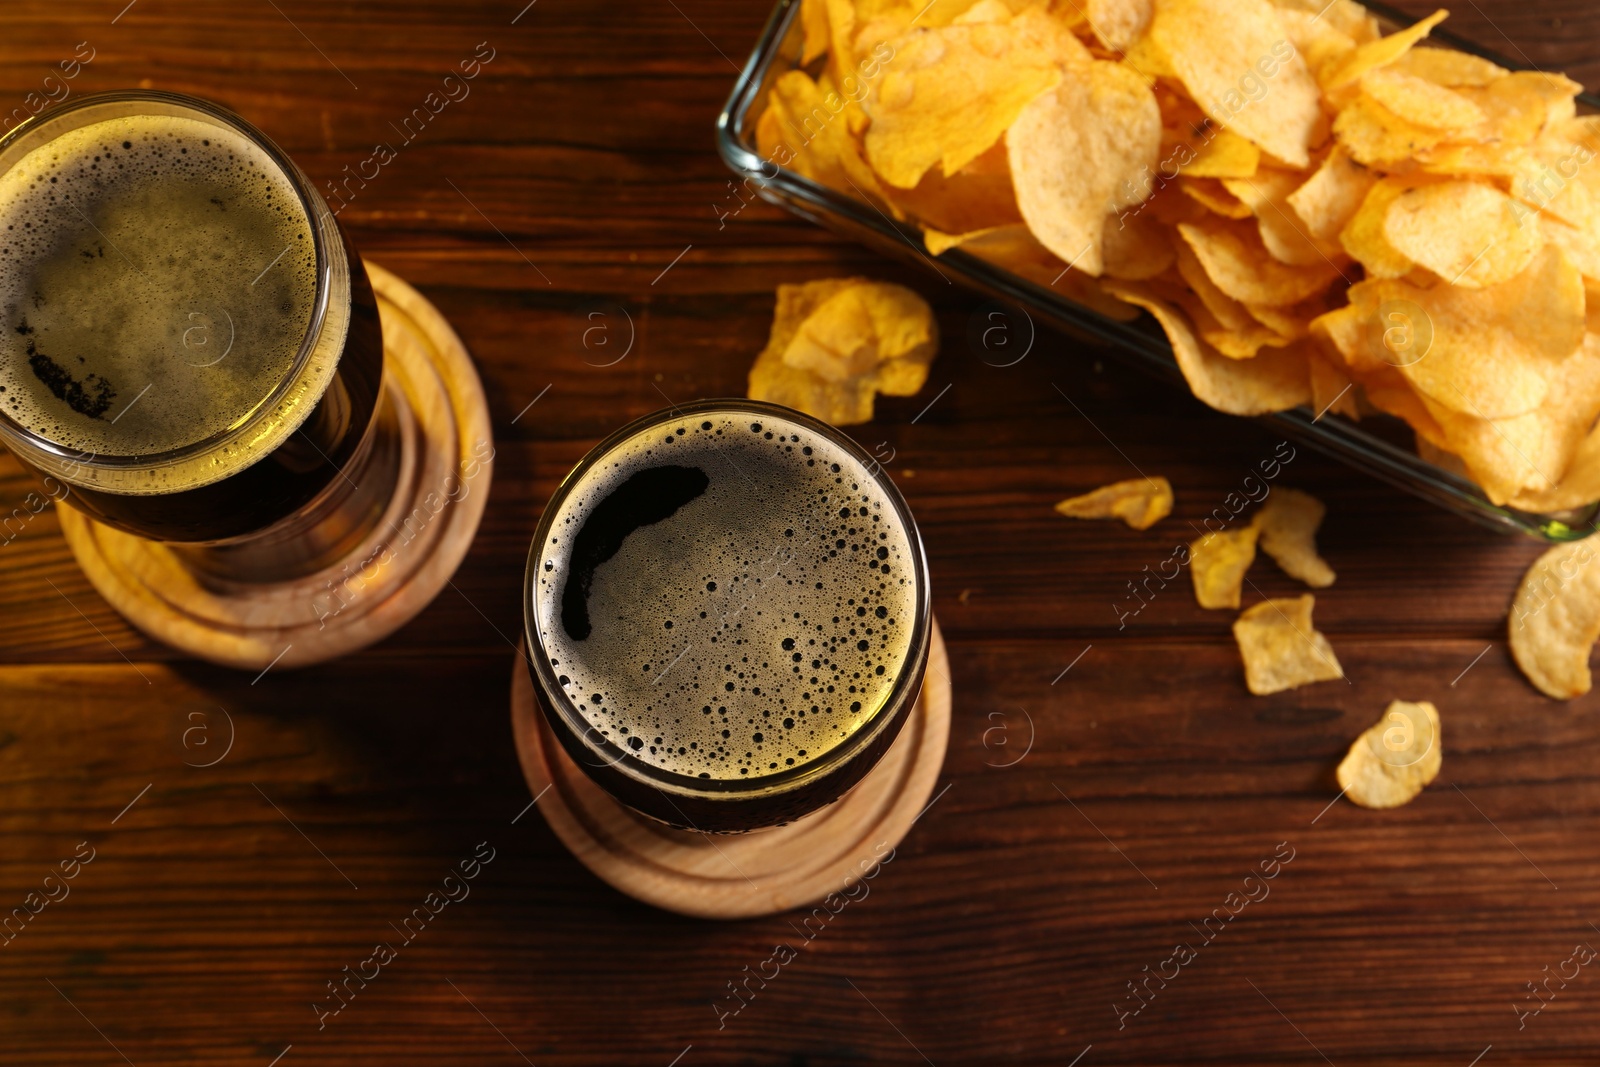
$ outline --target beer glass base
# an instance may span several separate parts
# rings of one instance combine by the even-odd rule
[[[862,781],[834,803],[784,826],[737,835],[713,835],[670,827],[631,810],[600,789],[566,754],[537,705],[526,665],[518,659],[512,679],[512,721],[520,762],[541,814],[569,851],[596,875],[621,892],[654,906],[694,917],[731,920],[772,914],[808,905],[853,886],[898,844],[927,806],[943,764],[950,729],[952,696],[947,651],[935,620],[924,682],[917,703],[895,742]]]
[[[382,321],[386,386],[399,416],[401,449],[399,478],[386,508],[367,536],[340,558],[310,574],[279,581],[231,579],[194,566],[173,546],[140,538],[96,522],[70,506],[58,509],[63,534],[90,582],[117,611],[150,637],[201,659],[243,669],[306,666],[342,656],[383,639],[419,614],[445,586],[466,554],[482,518],[492,476],[492,435],[484,389],[463,343],[437,309],[417,291],[387,270],[366,262]]]

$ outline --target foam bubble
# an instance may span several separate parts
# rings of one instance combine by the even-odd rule
[[[782,419],[731,412],[700,414],[639,432],[590,469],[560,505],[538,563],[533,610],[553,670],[569,704],[598,732],[642,761],[681,775],[744,781],[805,766],[837,747],[874,719],[906,664],[918,599],[912,547],[886,492],[850,455],[801,425]],[[641,473],[672,468],[703,472],[704,479],[667,478],[681,490],[653,512],[644,508],[613,554],[593,566],[586,599],[589,636],[578,640],[563,617],[563,591],[586,567],[572,556],[574,543],[604,502]]]
[[[243,423],[289,373],[308,329],[316,296],[317,273],[310,221],[289,180],[261,149],[234,131],[192,117],[134,115],[95,122],[60,135],[26,154],[0,178],[0,402],[13,420],[60,446],[99,456],[145,456],[188,446]],[[212,462],[252,461],[262,453],[243,448]],[[223,477],[189,471],[188,480]]]

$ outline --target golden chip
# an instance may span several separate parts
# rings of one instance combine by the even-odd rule
[[[1157,7],[1147,32],[1152,45],[1165,55],[1168,64],[1196,102],[1213,121],[1236,132],[1281,161],[1300,168],[1308,166],[1312,134],[1321,117],[1318,89],[1303,60],[1285,36],[1283,25],[1268,0],[1163,0]]]
[[[1116,52],[1125,52],[1144,32],[1151,19],[1153,0],[1085,0],[1084,10],[1089,25],[1095,35],[1106,48]]]
[[[1249,206],[1256,217],[1259,234],[1268,253],[1281,262],[1299,266],[1332,263],[1345,255],[1336,239],[1322,240],[1313,235],[1299,222],[1288,200],[1305,180],[1303,173],[1263,168],[1251,178],[1223,179],[1223,186]]]
[[[1333,134],[1354,160],[1364,165],[1385,168],[1403,168],[1409,166],[1413,159],[1445,139],[1447,131],[1421,126],[1401,118],[1369,97],[1362,96],[1340,111],[1333,124]]]
[[[1508,73],[1505,69],[1477,56],[1455,50],[1420,46],[1411,49],[1393,62],[1391,69],[1426,79],[1446,87],[1485,86]]]
[[[1289,488],[1278,488],[1271,493],[1252,519],[1252,525],[1260,530],[1259,546],[1288,575],[1314,588],[1323,588],[1332,585],[1336,577],[1333,569],[1316,553],[1315,534],[1325,514],[1325,505],[1309,494]]]
[[[1232,626],[1244,663],[1247,687],[1254,695],[1267,695],[1319,681],[1343,678],[1344,674],[1326,637],[1314,629],[1312,622],[1314,598],[1310,593],[1296,598],[1268,599],[1244,611]]]
[[[1173,265],[1175,252],[1167,230],[1150,217],[1142,213],[1110,220],[1102,234],[1103,271],[1109,277],[1130,280],[1141,280],[1159,276]]]
[[[1213,219],[1178,226],[1180,235],[1193,251],[1208,275],[1219,289],[1234,299],[1247,303],[1279,306],[1298,303],[1319,292],[1340,275],[1336,267],[1325,261],[1297,266],[1280,262],[1267,253],[1255,226],[1237,221]]]
[[[1350,302],[1381,324],[1391,342],[1385,361],[1395,366],[1417,390],[1447,408],[1485,419],[1505,418],[1533,410],[1544,400],[1555,365],[1579,349],[1585,330],[1585,295],[1581,275],[1558,249],[1547,246],[1521,274],[1501,284],[1476,290],[1439,284],[1428,290],[1401,280],[1374,279],[1350,288]],[[1408,329],[1428,332],[1428,343],[1413,350],[1393,343],[1384,309],[1405,309]]]
[[[1309,360],[1312,395],[1311,405],[1317,417],[1332,413],[1359,420],[1360,414],[1353,381],[1343,370],[1327,360],[1314,356]]]
[[[1055,90],[1038,97],[1022,110],[1006,137],[1017,203],[1030,229],[1048,249],[1067,263],[1096,277],[1103,271],[1102,235],[1108,218],[1121,209],[1145,199],[1158,158],[1161,130],[1159,109],[1149,87],[1139,75],[1118,63],[1095,61],[1075,70]]]
[[[794,407],[839,426],[871,421],[876,390],[892,395],[909,395],[921,387],[937,347],[937,330],[926,302],[902,287],[856,277],[778,286],[776,313],[768,342],[749,373],[749,397]]]
[[[1192,178],[1208,177],[1215,178],[1248,178],[1256,173],[1260,164],[1261,152],[1254,144],[1228,129],[1209,128],[1206,136],[1197,143],[1188,145],[1193,157],[1180,165],[1181,173]]]
[[[952,175],[946,175],[937,167],[928,170],[913,189],[882,188],[881,194],[898,215],[909,216],[925,227],[948,233],[962,233],[1020,223],[1022,218],[1015,201],[1007,156],[1003,144],[997,144]]]
[[[1524,225],[1525,213],[1516,210],[1512,199],[1488,185],[1468,180],[1428,184],[1398,195],[1385,214],[1384,235],[1390,246],[1402,255],[1433,271],[1454,287],[1481,288],[1504,282],[1525,270],[1543,245],[1543,234],[1537,225]]]
[[[1553,698],[1567,701],[1590,691],[1591,685],[1589,658],[1600,631],[1600,562],[1590,541],[1582,540],[1556,546],[1539,557],[1526,573],[1513,603],[1508,623],[1510,650],[1521,670],[1540,691]]]
[[[949,176],[994,145],[1027,105],[1061,81],[1060,68],[1041,46],[1007,24],[986,23],[917,30],[893,40],[894,58],[871,85],[862,105],[872,121],[865,138],[866,159],[887,184],[901,188],[915,187],[930,167],[940,164]]]
[[[1310,401],[1309,367],[1305,352],[1295,347],[1264,348],[1253,358],[1241,360],[1225,357],[1199,339],[1183,313],[1134,283],[1105,283],[1106,290],[1119,298],[1149,311],[1158,320],[1174,349],[1175,359],[1195,397],[1217,410],[1232,414],[1257,415],[1286,410]]]
[[[1436,778],[1442,764],[1442,735],[1440,717],[1434,705],[1428,702],[1396,701],[1390,703],[1381,719],[1356,739],[1336,770],[1337,780],[1346,797],[1359,806],[1374,809],[1395,808],[1407,803]]]
[[[1344,250],[1365,268],[1369,276],[1380,278],[1399,278],[1410,272],[1414,266],[1411,260],[1397,250],[1388,240],[1385,230],[1388,209],[1415,185],[1402,179],[1385,177],[1371,186],[1359,207],[1340,233],[1339,238]]]
[[[1062,501],[1055,505],[1055,510],[1064,516],[1089,519],[1120,518],[1132,529],[1143,530],[1170,514],[1174,502],[1173,490],[1167,478],[1158,476],[1154,478],[1143,477],[1114,483]]]
[[[1242,586],[1246,573],[1254,558],[1260,531],[1252,525],[1208,533],[1189,544],[1190,566],[1197,604],[1206,609],[1237,608],[1240,603]]]
[[[1338,241],[1340,233],[1353,217],[1377,179],[1370,170],[1354,162],[1341,146],[1335,145],[1313,175],[1287,196],[1287,201],[1311,237],[1325,241]]]
[[[1430,16],[1397,33],[1362,44],[1341,63],[1326,72],[1322,80],[1323,89],[1332,90],[1355,83],[1367,73],[1395,62],[1430,32],[1432,28],[1448,16],[1448,12],[1441,9]]]
[[[1252,216],[1252,210],[1226,190],[1218,180],[1207,178],[1195,178],[1185,177],[1180,180],[1179,186],[1183,193],[1215,213],[1231,219],[1246,219]]]
[[[1361,91],[1390,112],[1409,122],[1434,129],[1455,130],[1468,128],[1485,122],[1487,117],[1482,109],[1468,98],[1424,78],[1386,68],[1381,68],[1367,72],[1360,80]]]

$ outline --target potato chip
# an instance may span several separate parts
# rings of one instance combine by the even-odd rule
[[[1281,16],[1295,12],[1306,15],[1351,39],[1356,45],[1376,39],[1380,34],[1378,23],[1372,14],[1354,0],[1274,0]]]
[[[1267,253],[1255,226],[1242,222],[1217,219],[1178,226],[1180,235],[1193,251],[1210,278],[1227,295],[1242,302],[1278,306],[1297,303],[1319,292],[1341,275],[1336,267],[1325,261],[1299,266],[1279,262]]]
[[[1037,98],[1023,109],[1006,136],[1014,188],[1023,218],[1042,244],[1067,263],[1096,277],[1103,271],[1102,235],[1108,218],[1116,211],[1145,199],[1158,158],[1161,130],[1159,109],[1149,87],[1136,73],[1117,63],[1097,61],[1076,69],[1056,89]]]
[[[1413,262],[1429,268],[1453,286],[1480,288],[1500,284],[1521,273],[1539,252],[1544,240],[1538,225],[1524,225],[1525,213],[1519,212],[1509,197],[1488,185],[1468,180],[1428,184],[1400,194],[1385,212],[1384,235],[1390,246]]]
[[[1133,530],[1145,530],[1170,514],[1175,499],[1169,480],[1160,476],[1153,478],[1140,477],[1111,484],[1057,503],[1054,510],[1067,517],[1091,519],[1112,518],[1122,519]]]
[[[1600,234],[1600,201],[1583,179],[1585,169],[1595,158],[1592,150],[1554,134],[1546,134],[1525,151],[1511,155],[1515,169],[1511,175],[1507,191],[1521,203],[1573,227]],[[1526,222],[1527,212],[1519,212]]]
[[[1314,11],[1285,8],[1280,3],[1278,14],[1287,36],[1297,52],[1303,57],[1314,80],[1319,80],[1321,72],[1340,62],[1353,52],[1360,42],[1334,25],[1333,21]]]
[[[920,389],[937,348],[937,332],[930,310],[921,298],[902,287],[860,278],[842,278],[779,286],[774,321],[767,346],[758,357],[749,374],[749,397],[794,407],[839,426],[871,421],[875,389],[893,395],[909,395]],[[786,361],[792,352],[798,364]]]
[[[1589,659],[1600,630],[1600,563],[1595,546],[1586,539],[1555,546],[1541,555],[1527,571],[1516,594],[1508,621],[1509,644],[1514,660],[1537,689],[1554,699],[1569,700],[1588,692],[1592,686]]]
[[[1324,90],[1333,90],[1355,83],[1368,72],[1394,63],[1449,15],[1441,8],[1430,16],[1399,32],[1362,44],[1341,63],[1326,72],[1321,80]]]
[[[1170,341],[1179,367],[1196,398],[1219,411],[1244,415],[1258,415],[1281,411],[1310,401],[1309,369],[1305,352],[1294,347],[1262,349],[1253,359],[1237,360],[1223,356],[1197,336],[1192,326],[1180,311],[1132,283],[1106,282],[1106,290],[1121,299],[1146,309],[1157,319]]]
[[[1513,177],[1522,172],[1526,164],[1526,152],[1519,147],[1499,144],[1466,144],[1443,142],[1427,148],[1419,149],[1414,160],[1422,173],[1465,177],[1474,176]]]
[[[1015,201],[1005,146],[999,143],[952,175],[946,175],[937,167],[929,169],[914,189],[882,188],[882,195],[897,213],[914,219],[924,226],[949,233],[961,233],[1020,223],[1022,218]]]
[[[1338,414],[1354,420],[1359,420],[1360,412],[1353,380],[1344,371],[1329,360],[1314,356],[1309,361],[1312,394],[1311,405],[1315,416],[1320,417],[1329,414]]]
[[[1217,179],[1183,177],[1178,184],[1182,192],[1211,211],[1226,218],[1238,220],[1251,218],[1253,214],[1249,206],[1241,202],[1224,188]]]
[[[1507,502],[1512,507],[1536,513],[1552,513],[1581,508],[1600,500],[1600,425],[1589,432],[1574,452],[1565,472],[1554,486],[1541,491],[1524,491],[1512,496]]]
[[[1160,50],[1192,98],[1215,123],[1233,130],[1273,156],[1293,167],[1308,167],[1313,132],[1321,117],[1318,89],[1303,60],[1285,36],[1283,24],[1268,0],[1161,0],[1147,31],[1151,44]]]
[[[1446,447],[1446,438],[1443,430],[1432,416],[1422,399],[1401,374],[1394,367],[1385,367],[1382,371],[1363,376],[1359,385],[1363,395],[1375,409],[1402,419],[1412,427],[1415,435],[1438,447]]]
[[[1174,264],[1175,252],[1166,229],[1151,217],[1141,213],[1110,220],[1102,234],[1103,272],[1109,277],[1128,280],[1143,280],[1159,276]]]
[[[831,40],[831,34],[827,6],[825,0],[802,0],[800,14],[803,41],[801,57],[801,64],[809,64],[828,50]]]
[[[1343,678],[1344,674],[1326,637],[1314,629],[1312,622],[1314,595],[1306,594],[1296,598],[1267,599],[1245,610],[1233,624],[1233,631],[1244,662],[1247,686],[1253,695],[1267,695],[1319,681]]]
[[[1415,353],[1390,345],[1400,359],[1390,360],[1418,391],[1449,409],[1486,419],[1501,419],[1533,410],[1545,399],[1554,365],[1577,350],[1585,332],[1585,298],[1581,275],[1558,249],[1547,248],[1519,275],[1499,285],[1476,290],[1440,285],[1427,290],[1400,280],[1368,280],[1350,288],[1351,304],[1381,317],[1386,306],[1404,308],[1415,321],[1398,325],[1428,331],[1428,345]]]
[[[1245,324],[1241,327],[1225,326],[1215,318],[1201,300],[1192,293],[1174,294],[1177,302],[1201,339],[1221,354],[1233,359],[1251,359],[1265,347],[1279,347],[1287,343],[1287,339],[1247,315]]]
[[[1108,49],[1115,52],[1124,52],[1143,34],[1151,19],[1153,0],[1085,0],[1084,8],[1088,23],[1097,39]]]
[[[1188,144],[1190,155],[1187,162],[1179,162],[1180,173],[1192,178],[1249,178],[1256,174],[1260,164],[1261,152],[1253,143],[1226,128],[1208,127],[1205,133]]]
[[[835,91],[826,75],[819,81],[813,81],[802,71],[788,71],[777,80],[770,96],[769,112],[776,111],[775,121],[758,125],[758,146],[769,161],[789,157],[788,166],[817,182],[837,188],[853,187],[870,200],[884,201],[884,190],[862,156],[844,117],[861,111]],[[761,137],[775,138],[771,143],[763,143]]]
[[[865,138],[865,157],[885,183],[900,188],[914,188],[930,167],[941,164],[945,175],[952,175],[996,143],[1029,103],[1051,90],[1062,78],[1055,60],[1009,24],[984,24],[913,30],[893,42],[894,59],[871,84],[862,106],[872,121]]]
[[[1205,609],[1239,608],[1245,574],[1255,557],[1259,531],[1256,527],[1247,525],[1228,530],[1209,532],[1189,544],[1190,568],[1197,604]]]
[[[1359,806],[1371,809],[1387,809],[1401,806],[1411,800],[1436,778],[1442,765],[1442,732],[1439,714],[1432,703],[1392,701],[1380,720],[1357,738],[1337,768],[1336,776],[1344,796]]]
[[[1477,56],[1455,50],[1420,46],[1409,50],[1393,62],[1390,69],[1403,73],[1423,78],[1445,87],[1483,87],[1508,73],[1505,69]]]
[[[1417,183],[1385,177],[1372,185],[1359,207],[1339,235],[1341,245],[1350,256],[1362,264],[1369,276],[1380,278],[1402,278],[1413,269],[1414,263],[1390,244],[1385,231],[1388,209]]]
[[[1487,121],[1487,116],[1477,104],[1459,93],[1421,77],[1385,68],[1368,71],[1360,80],[1361,91],[1388,111],[1410,123],[1435,129],[1458,130],[1475,126]]]
[[[1482,87],[1461,87],[1456,91],[1479,106],[1489,117],[1479,126],[1451,133],[1451,140],[1499,144],[1503,147],[1530,144],[1548,124],[1562,121],[1572,113],[1572,97],[1581,87],[1562,76],[1534,71],[1520,71],[1508,74]]]
[[[1362,96],[1340,111],[1333,123],[1333,134],[1354,160],[1364,165],[1390,169],[1403,169],[1409,167],[1417,155],[1433,147],[1446,138],[1447,131],[1420,126],[1396,115],[1369,97]]]
[[[1368,192],[1377,181],[1377,176],[1367,168],[1355,163],[1341,146],[1335,145],[1313,175],[1287,196],[1287,202],[1312,238],[1328,242],[1337,242],[1341,232],[1354,216]]]
[[[1332,585],[1336,577],[1333,570],[1316,552],[1315,534],[1326,512],[1325,506],[1310,494],[1282,486],[1271,492],[1251,522],[1260,532],[1259,546],[1286,574],[1314,588],[1323,588]]]
[[[1600,335],[1586,334],[1579,352],[1556,364],[1544,401],[1533,411],[1514,417],[1491,420],[1457,412],[1423,398],[1443,430],[1448,448],[1462,459],[1472,477],[1494,504],[1504,503],[1526,493],[1542,493],[1553,489],[1566,478],[1576,455],[1600,414]]]
[[[1321,240],[1309,233],[1296,216],[1288,201],[1305,179],[1303,174],[1264,167],[1254,177],[1223,180],[1223,185],[1251,209],[1257,220],[1258,232],[1268,253],[1281,262],[1301,266],[1335,262],[1346,254],[1336,240]]]

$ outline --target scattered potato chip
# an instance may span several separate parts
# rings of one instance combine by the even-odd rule
[[[1254,559],[1260,532],[1253,524],[1228,530],[1207,533],[1189,545],[1190,567],[1197,603],[1205,609],[1239,608],[1243,581],[1247,570]]]
[[[1344,795],[1357,805],[1373,809],[1397,808],[1410,801],[1435,779],[1442,765],[1442,734],[1439,714],[1431,702],[1410,702],[1397,700],[1390,703],[1381,719],[1357,738],[1337,768],[1336,776]]]
[[[1592,686],[1589,659],[1600,630],[1600,561],[1590,540],[1580,540],[1556,546],[1543,553],[1527,571],[1514,599],[1508,623],[1510,649],[1516,662],[1535,687],[1554,699],[1569,700],[1588,692]]]
[[[1086,519],[1119,518],[1134,530],[1145,530],[1170,514],[1174,502],[1173,490],[1167,478],[1158,476],[1153,478],[1140,477],[1111,484],[1057,503],[1054,509],[1063,516]]]
[[[1266,695],[1320,681],[1343,678],[1344,674],[1326,637],[1314,629],[1312,622],[1314,595],[1306,594],[1296,598],[1269,599],[1254,605],[1242,613],[1232,626],[1244,662],[1247,686],[1254,695]]]
[[[1427,184],[1400,194],[1385,212],[1384,235],[1390,246],[1409,259],[1432,270],[1454,287],[1481,288],[1505,282],[1525,269],[1543,245],[1543,234],[1537,225],[1524,225],[1525,213],[1519,212],[1510,197],[1486,184],[1467,180]]]
[[[1104,270],[1102,239],[1107,220],[1117,210],[1145,199],[1158,157],[1161,130],[1159,109],[1150,88],[1139,75],[1117,63],[1094,61],[1076,69],[1053,90],[1028,103],[1006,135],[1011,172],[1021,214],[1042,244],[1064,261],[1095,277]]]
[[[1147,32],[1153,46],[1160,50],[1195,102],[1219,125],[1230,128],[1279,160],[1298,168],[1307,167],[1312,134],[1321,116],[1317,86],[1304,61],[1284,35],[1283,25],[1268,0],[1163,0],[1157,6]]]
[[[1315,534],[1325,514],[1325,506],[1310,494],[1281,486],[1272,491],[1252,519],[1252,525],[1260,530],[1259,546],[1286,574],[1314,588],[1323,588],[1332,585],[1336,577],[1333,569],[1316,553]]]
[[[914,31],[894,40],[894,58],[870,85],[862,106],[872,121],[865,138],[865,157],[885,183],[902,189],[915,187],[930,167],[941,165],[946,175],[953,174],[995,144],[1026,106],[1061,81],[1061,71],[1044,49],[1008,24],[985,23]]]
[[[787,405],[839,426],[871,421],[875,392],[909,396],[921,388],[937,346],[937,328],[926,302],[902,287],[855,277],[779,286],[774,321],[767,345],[750,369],[748,394],[751,398]]]

